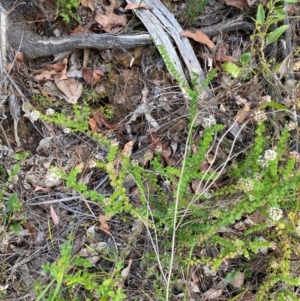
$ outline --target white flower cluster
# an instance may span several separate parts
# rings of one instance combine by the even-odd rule
[[[162,146],[161,145],[157,145],[155,149],[155,151],[161,153],[162,151]]]
[[[105,161],[103,154],[99,152],[96,152],[94,155],[94,156],[97,160],[104,161]]]
[[[118,146],[119,144],[118,140],[117,139],[113,139],[110,141],[112,146]]]
[[[131,159],[131,164],[134,166],[138,166],[139,165],[139,161],[137,159],[133,159],[132,161]]]
[[[300,237],[300,222],[298,222],[296,229],[295,228],[297,235],[299,235]]]
[[[296,129],[297,126],[295,122],[291,121],[287,124],[288,131],[289,129],[290,131]]]
[[[267,168],[268,166],[268,162],[261,156],[259,156],[258,161],[259,165],[263,168]]]
[[[69,134],[71,132],[70,128],[67,127],[63,129],[63,131],[65,134]]]
[[[73,96],[69,98],[67,102],[71,104],[76,104],[78,99],[78,97],[74,96]]]
[[[54,110],[52,108],[48,108],[46,111],[46,115],[50,116],[54,114]]]
[[[209,199],[212,198],[213,195],[210,193],[206,191],[203,193],[203,195],[205,199]]]
[[[34,122],[38,120],[40,116],[40,112],[37,110],[33,110],[35,111],[32,111],[30,115],[30,119]]]
[[[271,207],[269,213],[269,215],[272,221],[279,221],[283,216],[283,211],[279,208],[275,207]]]
[[[271,149],[267,150],[266,150],[263,156],[260,156],[258,160],[258,163],[264,168],[268,167],[268,162],[273,161],[276,159],[277,155],[276,151]]]
[[[254,183],[252,179],[248,178],[244,179],[245,178],[239,179],[238,184],[241,190],[242,189],[246,191],[252,191],[254,187]]]
[[[46,174],[45,179],[46,183],[50,186],[54,185],[61,180],[61,177],[58,171],[55,167],[51,167],[53,168],[49,168]]]
[[[96,162],[94,160],[90,160],[89,163],[89,168],[93,168],[96,167]]]
[[[277,155],[276,151],[271,149],[267,150],[266,150],[264,154],[264,159],[267,161],[274,161],[276,159]]]
[[[293,151],[289,153],[290,157],[295,160],[295,161],[300,162],[300,155],[297,151]]]
[[[209,115],[208,117],[204,117],[203,119],[203,123],[201,124],[205,127],[203,128],[209,128],[214,125],[216,125],[216,121],[213,115]]]
[[[249,197],[249,201],[253,202],[255,199],[256,198],[252,195],[247,196]]]
[[[267,119],[267,117],[264,111],[262,110],[256,110],[254,113],[254,119],[259,123],[261,123]]]
[[[258,180],[256,181],[261,181],[262,179],[262,175],[259,173],[254,173],[253,175],[254,179]]]

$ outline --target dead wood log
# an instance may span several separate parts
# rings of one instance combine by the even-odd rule
[[[90,34],[88,33],[56,38],[48,38],[42,37],[30,31],[21,31],[19,28],[11,26],[8,31],[8,41],[11,47],[22,52],[26,57],[31,59],[60,53],[77,49],[90,48],[102,50],[116,48],[126,48],[128,49],[151,44],[153,42],[148,34],[126,35],[96,34]]]
[[[28,16],[33,15],[29,11],[35,9],[34,5],[30,1],[24,2],[8,0],[0,0],[0,4],[6,11],[8,15],[8,26],[6,30],[7,40],[12,48],[21,52],[28,58],[32,59],[56,54],[81,48],[92,48],[101,50],[105,49],[120,48],[132,48],[152,44],[152,40],[149,34],[122,35],[104,34],[98,34],[88,33],[62,37],[56,38],[51,38],[43,37],[35,33],[31,22],[28,22]]]

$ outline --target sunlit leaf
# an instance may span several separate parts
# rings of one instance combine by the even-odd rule
[[[260,4],[258,7],[256,18],[256,22],[262,24],[265,22],[265,12],[263,6]]]
[[[278,110],[287,110],[287,107],[279,103],[273,102],[265,102],[267,103],[263,103],[260,107],[260,109],[265,109],[266,107],[270,107],[274,108]]]
[[[250,63],[251,59],[251,53],[245,53],[241,55],[239,59],[239,62],[243,64],[244,65],[246,65]]]
[[[279,38],[289,27],[288,25],[283,25],[281,26],[269,34],[266,40],[266,45],[270,44],[278,40]]]
[[[237,78],[240,74],[242,69],[238,67],[238,66],[231,62],[225,62],[222,66],[223,70],[228,73],[234,78]]]

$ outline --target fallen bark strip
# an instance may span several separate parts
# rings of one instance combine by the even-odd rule
[[[157,17],[159,10],[154,7],[155,3],[150,4],[144,0],[143,3],[147,5],[152,7],[151,12],[150,10],[138,9],[134,11],[138,17],[143,23],[152,37],[154,43],[159,50],[160,46],[164,46],[164,47],[168,53],[168,55],[173,64],[176,68],[180,75],[185,81],[186,86],[187,85],[187,81],[179,58],[166,30],[165,26],[171,25],[169,24],[164,24],[164,27]],[[138,4],[141,2],[138,0],[127,0],[128,3],[133,3]],[[172,70],[169,70],[172,75]]]
[[[198,75],[198,80],[200,87],[205,78],[202,69],[191,45],[188,39],[179,35],[183,30],[175,18],[159,0],[143,0],[143,3],[153,8],[151,10],[137,9],[134,10],[136,14],[142,21],[145,26],[152,37],[155,44],[158,48],[161,44],[168,51],[168,55],[182,77],[186,80],[180,60],[170,39],[169,36],[171,36],[177,47],[185,64],[188,69],[191,79]],[[212,95],[210,89],[205,87],[205,91],[209,99]],[[134,3],[139,4],[140,0],[125,0],[129,3]]]

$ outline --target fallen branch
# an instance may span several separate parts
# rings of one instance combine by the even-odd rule
[[[83,48],[92,48],[102,50],[116,48],[133,48],[151,44],[152,40],[149,34],[122,35],[86,33],[55,38],[49,38],[41,36],[35,33],[32,27],[32,22],[26,20],[29,10],[33,8],[23,2],[7,0],[0,0],[0,9],[6,13],[8,17],[8,24],[6,28],[7,41],[13,49],[20,51],[28,58],[31,59],[47,56]],[[3,26],[0,30],[4,30]]]
[[[8,43],[15,49],[21,48],[19,49],[26,57],[31,59],[60,53],[76,49],[91,48],[102,50],[116,48],[134,48],[140,46],[148,45],[152,43],[152,39],[148,34],[126,35],[96,34],[90,34],[88,33],[56,38],[48,38],[42,37],[30,31],[21,31],[16,27],[10,27],[8,31]],[[23,42],[20,46],[20,40],[23,32],[24,34]]]

